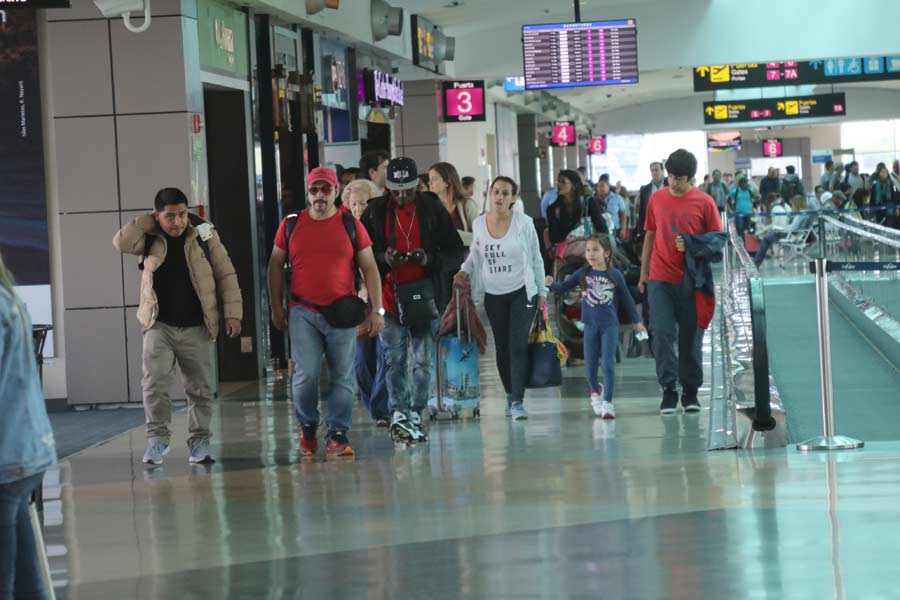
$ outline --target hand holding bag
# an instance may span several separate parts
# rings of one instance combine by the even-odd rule
[[[567,358],[567,354],[561,353],[559,340],[555,338],[545,316],[539,310],[533,324],[528,347],[529,375],[526,387],[532,389],[551,387],[559,387],[562,383],[562,367]]]

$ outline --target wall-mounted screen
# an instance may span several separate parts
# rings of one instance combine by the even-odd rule
[[[524,25],[522,31],[525,79],[525,86],[527,90],[638,83],[638,54],[636,21],[632,19],[612,21]]]
[[[462,122],[485,121],[485,92],[483,80],[472,80],[468,81],[442,81],[442,92],[441,96],[442,110],[442,118],[444,122]]]
[[[574,123],[567,121],[555,121],[552,127],[550,146],[564,147],[576,144],[576,132]]]
[[[607,149],[607,144],[606,135],[601,135],[599,136],[591,136],[589,140],[588,147],[588,154],[605,154]]]
[[[767,139],[762,142],[763,157],[781,157],[783,154],[783,145],[781,139]]]
[[[707,143],[708,151],[713,152],[738,152],[741,148],[741,135],[737,132],[721,132],[719,133],[709,134],[707,138]]]

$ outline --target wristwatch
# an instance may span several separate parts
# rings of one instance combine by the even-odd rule
[[[374,311],[376,312],[376,313],[383,317],[386,314],[386,310],[383,308],[385,307],[380,307]]]

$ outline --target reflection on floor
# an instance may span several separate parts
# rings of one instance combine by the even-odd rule
[[[755,452],[705,452],[706,413],[660,418],[652,359],[629,359],[618,368],[617,421],[602,422],[591,415],[580,374],[573,370],[562,389],[528,394],[529,422],[511,422],[503,416],[502,395],[492,365],[483,363],[483,419],[431,424],[429,445],[400,450],[359,411],[351,437],[359,457],[350,462],[300,461],[290,405],[264,389],[249,395],[246,389],[221,401],[214,422],[217,463],[209,469],[188,465],[183,414],[176,427],[173,448],[164,466],[149,471],[140,462],[145,440],[140,429],[76,456],[48,475],[46,487],[46,536],[59,598],[86,600],[123,599],[442,598],[679,598],[895,598],[900,580],[895,558],[900,484],[900,445],[883,443],[829,460],[820,455],[803,456],[790,450]]]

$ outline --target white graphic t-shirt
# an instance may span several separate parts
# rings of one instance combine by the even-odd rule
[[[502,239],[495,239],[489,233],[484,219],[479,219],[474,226],[474,240],[471,251],[481,253],[483,259],[482,266],[482,278],[484,282],[485,292],[492,295],[501,295],[511,293],[525,286],[525,256],[526,250],[520,242],[512,225]]]

